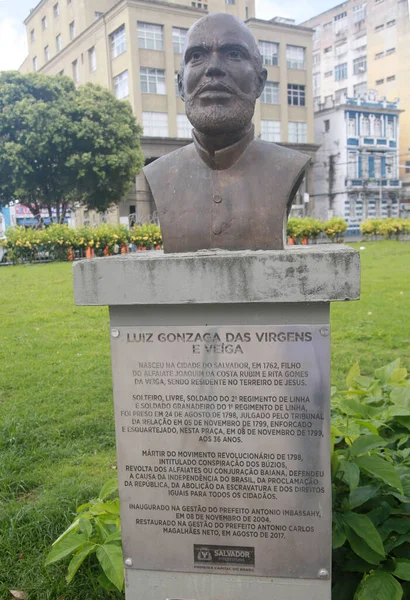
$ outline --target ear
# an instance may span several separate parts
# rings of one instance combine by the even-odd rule
[[[177,76],[178,90],[180,98],[184,101],[185,101],[184,87],[183,76],[183,72],[181,71],[179,71]]]
[[[259,84],[257,88],[257,98],[259,98],[262,93],[263,90],[266,82],[267,76],[267,71],[266,69],[262,69],[258,74],[258,84]]]

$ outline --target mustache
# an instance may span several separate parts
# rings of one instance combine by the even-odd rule
[[[216,91],[223,91],[233,93],[237,93],[230,86],[223,82],[219,81],[207,81],[199,86],[196,90],[194,94],[195,96],[198,95],[204,91],[209,91],[207,90]]]

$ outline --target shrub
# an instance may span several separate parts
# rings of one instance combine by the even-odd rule
[[[340,241],[343,239],[343,235],[347,228],[347,223],[343,218],[339,217],[333,217],[328,221],[324,223],[323,230],[326,234],[331,240],[333,242]]]
[[[381,599],[398,600],[410,597],[410,383],[406,371],[397,360],[375,372],[373,377],[362,376],[358,364],[354,365],[347,376],[347,391],[340,393],[333,389],[332,442],[332,454],[331,458],[333,499],[333,577],[332,600],[377,600]]]

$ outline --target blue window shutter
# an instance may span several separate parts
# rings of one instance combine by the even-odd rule
[[[375,176],[375,169],[374,160],[374,156],[369,156],[369,176],[370,178],[374,178]]]
[[[386,157],[382,156],[384,157],[381,157],[381,175],[383,178],[386,174]]]
[[[360,154],[358,157],[358,177],[361,178],[362,176],[362,157]]]

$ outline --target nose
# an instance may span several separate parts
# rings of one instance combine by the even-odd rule
[[[225,72],[221,58],[217,52],[212,52],[209,61],[206,71],[206,76],[211,77],[224,77],[226,73]]]

